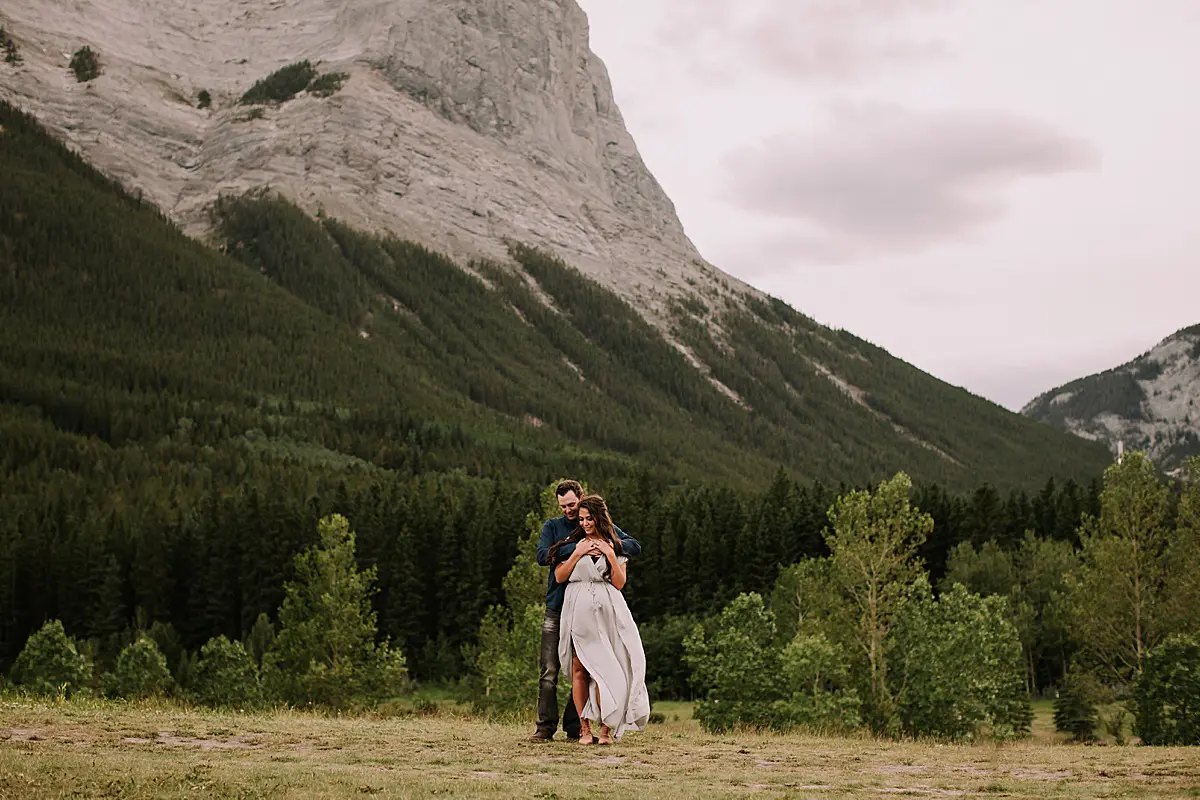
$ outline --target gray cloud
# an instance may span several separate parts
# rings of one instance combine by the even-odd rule
[[[1041,123],[1002,113],[971,111],[919,111],[889,104],[832,107],[828,124],[821,130],[770,136],[759,146],[729,153],[723,165],[727,200],[739,208],[796,222],[800,228],[768,246],[773,255],[789,249],[797,257],[836,263],[883,252],[911,252],[948,239],[957,239],[1004,214],[1003,189],[1017,178],[1096,168],[1100,158],[1095,148],[1085,141],[1066,136]]]
[[[944,58],[952,52],[946,41],[908,37],[897,23],[907,17],[951,7],[953,0],[736,0],[684,0],[659,30],[659,43],[678,51],[693,70],[707,78],[721,80],[743,73],[748,63],[789,79],[845,81],[858,78],[879,70]]]

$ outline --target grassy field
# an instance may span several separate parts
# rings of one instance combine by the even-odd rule
[[[336,717],[282,711],[243,715],[152,704],[121,705],[93,701],[39,702],[8,697],[0,701],[0,798],[27,800],[63,797],[167,798],[314,798],[389,797],[530,798],[645,797],[649,798],[967,796],[1070,798],[1125,797],[1200,797],[1200,749],[1065,745],[1057,741],[1042,706],[1032,739],[1013,744],[948,745],[800,735],[707,735],[697,727],[686,704],[658,704],[667,720],[610,747],[527,743],[531,727],[487,723],[447,708],[421,717]]]

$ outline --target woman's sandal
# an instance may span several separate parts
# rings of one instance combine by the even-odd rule
[[[589,722],[584,721],[581,725],[578,743],[582,745],[591,745],[596,743],[596,738],[592,735]]]
[[[598,745],[611,745],[613,741],[611,737],[611,729],[605,725],[601,727],[601,732],[598,741]]]

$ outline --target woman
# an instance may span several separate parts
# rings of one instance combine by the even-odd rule
[[[560,664],[571,665],[573,699],[581,720],[580,744],[595,743],[591,728],[591,720],[600,722],[599,744],[609,744],[630,729],[643,730],[649,715],[649,702],[645,684],[645,656],[639,634],[621,591],[626,582],[626,561],[603,498],[589,494],[579,500],[578,519],[579,527],[571,536],[555,545],[551,552],[555,581],[567,584],[560,624]]]

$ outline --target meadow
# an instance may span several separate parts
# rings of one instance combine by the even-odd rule
[[[1128,797],[1200,797],[1200,749],[1069,745],[1054,733],[1047,703],[1039,704],[1032,737],[1019,742],[948,745],[932,742],[898,742],[861,737],[744,733],[715,736],[701,731],[684,703],[658,703],[664,721],[609,747],[527,742],[532,726],[487,722],[448,701],[390,708],[391,715],[334,716],[301,711],[217,712],[152,701],[126,704],[91,700],[39,701],[9,696],[0,701],[0,798],[18,800],[69,797],[154,798],[308,798],[409,797],[512,798],[650,797],[654,798],[958,796],[1065,798]]]

